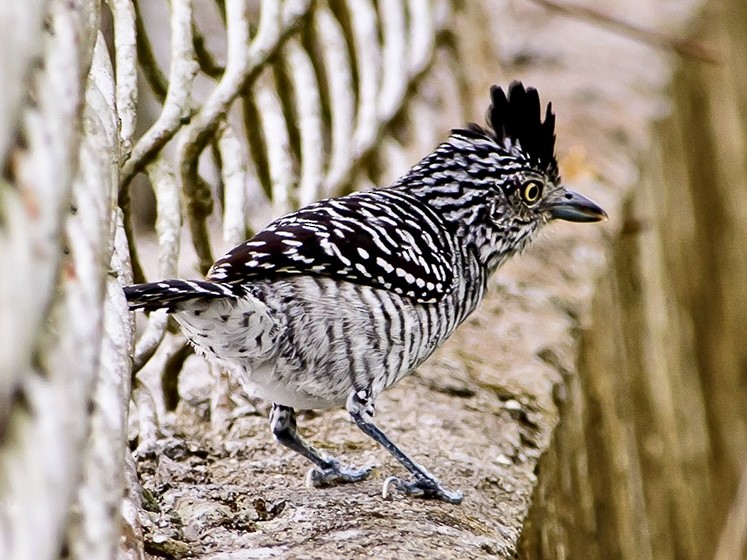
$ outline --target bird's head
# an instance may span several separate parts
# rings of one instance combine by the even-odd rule
[[[485,266],[492,270],[512,254],[524,248],[542,225],[557,219],[575,222],[594,222],[606,219],[606,214],[595,202],[561,185],[555,153],[555,118],[551,104],[547,105],[543,120],[539,96],[534,88],[526,88],[519,82],[512,82],[507,93],[495,85],[491,90],[491,104],[487,116],[487,128],[472,123],[465,129],[454,129],[448,140],[412,169],[400,184],[435,208],[444,219],[455,227],[457,235],[468,245],[474,248]]]

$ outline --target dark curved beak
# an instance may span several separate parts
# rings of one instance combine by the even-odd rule
[[[546,199],[544,204],[551,219],[559,219],[574,222],[595,222],[607,220],[608,216],[604,210],[591,200],[580,194],[565,188],[559,188]]]

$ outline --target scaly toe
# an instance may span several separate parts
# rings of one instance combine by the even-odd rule
[[[382,489],[382,497],[385,499],[391,499],[390,491],[393,489],[399,490],[408,496],[426,499],[436,499],[455,504],[460,504],[463,499],[463,494],[461,491],[451,492],[442,487],[440,483],[434,479],[416,479],[412,481],[407,481],[395,476],[390,476],[384,482]]]
[[[370,465],[362,468],[342,467],[337,465],[323,469],[317,467],[313,467],[307,472],[306,479],[306,486],[311,487],[320,488],[332,486],[339,483],[351,483],[361,481],[367,478],[374,469],[374,465]]]

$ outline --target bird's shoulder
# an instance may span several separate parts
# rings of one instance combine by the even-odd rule
[[[406,193],[390,189],[380,189],[321,201],[310,205],[276,220],[252,238],[233,249],[215,263],[207,275],[209,280],[232,284],[250,282],[255,279],[292,275],[317,275],[385,289],[420,302],[436,302],[452,289],[454,280],[454,245],[446,223],[431,207]]]

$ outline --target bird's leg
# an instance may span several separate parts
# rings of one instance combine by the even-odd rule
[[[271,430],[276,440],[280,443],[303,456],[315,464],[307,473],[306,482],[308,486],[320,487],[332,485],[338,482],[355,482],[365,479],[371,472],[374,467],[370,466],[359,468],[351,468],[341,467],[337,460],[322,453],[309,444],[298,434],[294,408],[273,403],[270,415]]]
[[[464,496],[460,491],[452,492],[443,488],[438,480],[423,467],[417,464],[394,444],[372,421],[373,401],[369,390],[361,390],[351,394],[347,402],[347,409],[356,424],[362,431],[381,445],[389,452],[414,476],[414,480],[407,481],[391,475],[385,480],[382,490],[383,497],[387,499],[390,488],[396,488],[411,496],[426,498],[438,499],[455,504],[460,504]]]

